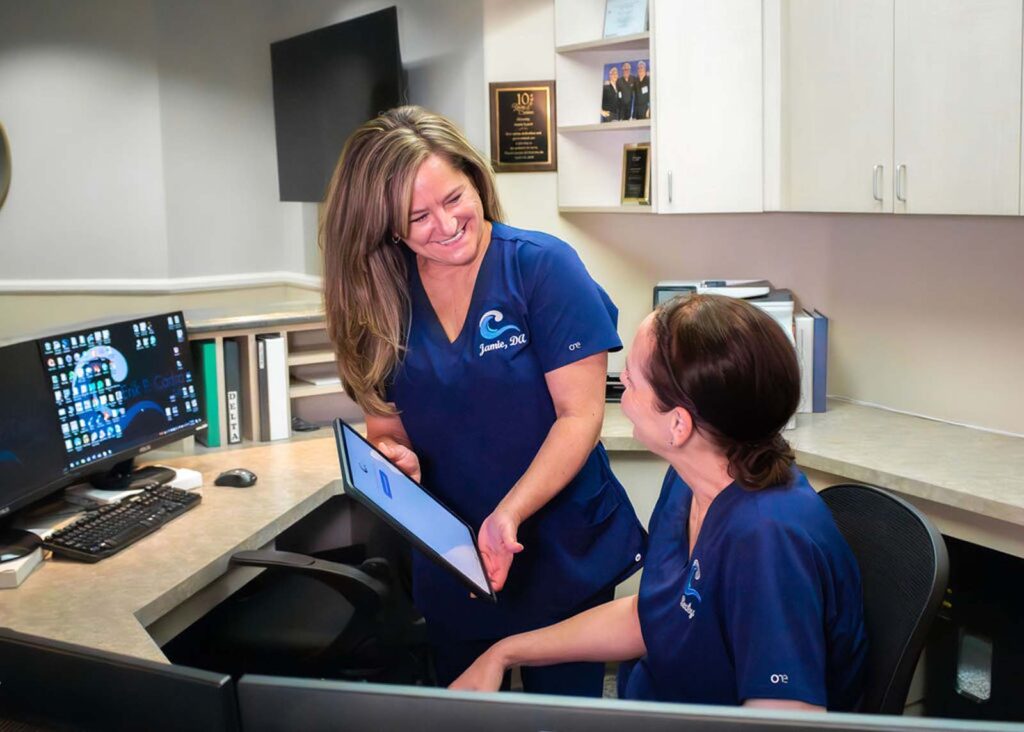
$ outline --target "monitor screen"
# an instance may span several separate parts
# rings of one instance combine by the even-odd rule
[[[359,125],[386,110],[402,104],[404,97],[397,10],[393,7],[270,44],[280,200],[318,202],[324,199],[328,183],[346,139]]]
[[[474,590],[484,596],[493,597],[472,533],[469,527],[419,485],[399,470],[346,423],[335,420],[346,488],[352,490],[353,496],[368,506],[434,559],[438,559]]]
[[[51,393],[50,410],[58,424],[65,455],[65,474],[77,471],[100,461],[118,457],[153,442],[197,427],[202,421],[183,316],[177,312],[127,321],[107,326],[77,330],[37,340],[39,355]]]
[[[120,655],[38,637],[0,628],[0,728],[8,729],[3,720],[14,720],[27,726],[15,725],[12,729],[138,730],[239,730],[234,683],[228,675]]]
[[[48,494],[52,484],[64,475],[66,456],[59,426],[50,407],[54,400],[46,376],[40,367],[36,344],[32,340],[0,348],[0,517]]]
[[[143,451],[189,436],[204,426],[193,373],[192,356],[181,311],[78,329],[0,348],[0,517],[71,484],[97,478]]]
[[[650,732],[819,732],[823,730],[844,730],[864,732],[963,732],[972,731],[1008,732],[1011,724],[915,717],[816,712],[601,699],[536,694],[459,692],[423,687],[247,675],[237,683],[241,725],[248,732],[323,731],[338,729],[342,719],[346,729],[416,730],[420,732],[515,732],[548,730],[560,732],[621,732],[626,729]]]

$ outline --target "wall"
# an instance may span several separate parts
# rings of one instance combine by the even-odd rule
[[[23,278],[141,277],[161,276],[166,273],[167,246],[160,136],[160,105],[156,63],[151,51],[158,38],[153,3],[143,0],[68,3],[55,0],[28,3],[0,3],[0,111],[12,148],[12,186],[0,217],[0,279]]]
[[[791,288],[806,307],[819,308],[831,318],[829,390],[831,394],[951,421],[1024,435],[1024,393],[1019,376],[1024,356],[1024,289],[1018,285],[1024,266],[1024,218],[813,214],[771,214],[676,216],[580,214],[558,216],[554,174],[499,174],[499,186],[511,223],[544,229],[569,240],[620,307],[620,332],[626,342],[650,307],[652,286],[659,280],[719,277],[767,277],[778,286]],[[485,72],[488,81],[554,78],[552,0],[518,0],[513,7],[500,0],[485,1]]]
[[[13,147],[14,176],[11,192],[0,218],[0,280],[178,277],[274,271],[319,272],[316,205],[278,202],[269,43],[392,5],[398,5],[403,60],[408,68],[412,102],[428,105],[460,122],[476,143],[483,145],[485,112],[465,90],[479,87],[482,77],[481,11],[479,3],[450,0],[353,1],[221,0],[84,0],[74,3],[46,1],[0,4],[0,111]]]

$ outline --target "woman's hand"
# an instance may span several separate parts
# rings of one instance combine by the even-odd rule
[[[421,471],[418,457],[414,451],[403,445],[390,440],[380,440],[377,446],[381,453],[393,463],[404,473],[419,483],[421,479]]]
[[[482,523],[478,537],[478,544],[487,574],[494,592],[502,589],[507,578],[514,554],[521,552],[524,547],[516,539],[519,523],[519,519],[511,512],[499,506]]]
[[[496,646],[493,646],[483,654],[447,688],[455,690],[478,691],[498,691],[501,686],[507,666],[496,651]]]

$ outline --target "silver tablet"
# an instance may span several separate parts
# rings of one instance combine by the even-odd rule
[[[412,544],[433,560],[453,573],[476,595],[497,602],[487,577],[472,529],[419,484],[407,476],[349,425],[340,419],[335,419],[334,428],[346,492],[407,538]]]

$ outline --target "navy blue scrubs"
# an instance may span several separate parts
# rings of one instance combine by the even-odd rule
[[[837,710],[852,710],[860,696],[866,648],[859,569],[853,554],[836,527],[827,506],[810,487],[804,475],[794,468],[792,484],[750,492],[734,482],[712,501],[690,557],[688,523],[692,492],[673,469],[669,470],[650,524],[650,547],[639,595],[639,619],[648,654],[634,665],[619,693],[626,698],[708,704],[737,705],[754,698],[796,700]]]
[[[397,368],[387,396],[394,402],[422,467],[422,483],[476,530],[529,467],[557,417],[544,374],[594,354],[623,347],[616,331],[617,308],[589,275],[573,248],[554,237],[494,223],[489,246],[481,263],[465,324],[454,342],[450,342],[423,289],[413,255],[409,253],[409,285],[412,313],[405,357]],[[598,444],[569,485],[519,528],[518,539],[526,548],[515,557],[496,606],[469,598],[467,590],[450,574],[419,554],[414,557],[414,601],[426,618],[441,657],[446,645],[496,639],[560,621],[599,599],[610,599],[609,588],[641,568],[647,537],[623,489],[611,471],[604,448]],[[468,659],[445,666],[458,673],[476,657],[467,650]]]

